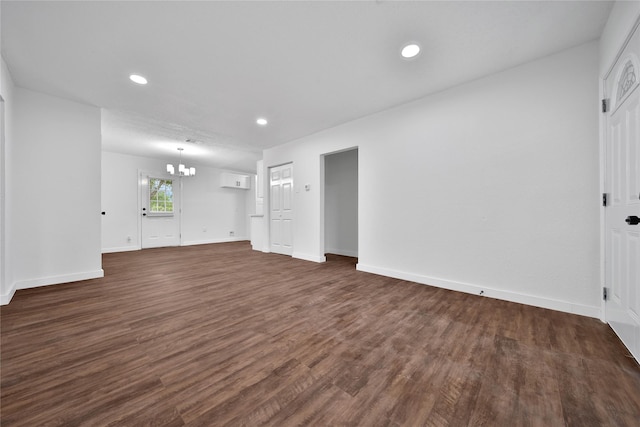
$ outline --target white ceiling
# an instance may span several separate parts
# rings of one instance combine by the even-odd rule
[[[249,171],[253,170],[262,150],[447,88],[599,38],[613,3],[609,2],[526,2],[516,1],[488,2],[322,1],[310,2],[187,1],[139,2],[94,1],[76,2],[17,2],[2,0],[2,54],[17,85],[104,108],[103,149],[161,158],[176,158],[178,146],[185,146],[185,157],[192,163]],[[398,52],[408,40],[420,43],[423,52],[413,60],[403,60]],[[150,82],[145,86],[134,85],[127,77],[132,73],[144,74]],[[254,121],[262,115],[271,123],[259,128]],[[196,144],[183,143],[187,139],[196,139]]]

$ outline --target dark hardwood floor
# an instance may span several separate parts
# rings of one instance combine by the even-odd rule
[[[1,426],[216,426],[220,425],[325,426],[640,426],[640,370],[608,326],[598,320],[445,290],[355,271],[354,259],[332,256],[322,265],[251,250],[247,242],[158,249],[103,255],[106,278],[16,292],[12,303],[1,308]]]

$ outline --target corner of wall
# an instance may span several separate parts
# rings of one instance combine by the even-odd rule
[[[7,293],[0,294],[0,306],[9,304],[13,297],[16,291],[15,284],[12,284],[7,292]]]
[[[326,261],[326,257],[324,256],[320,256],[298,252],[294,252],[291,257],[294,258],[318,263],[322,263]]]

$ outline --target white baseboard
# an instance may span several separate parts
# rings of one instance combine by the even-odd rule
[[[75,273],[64,275],[44,277],[35,279],[20,281],[16,282],[15,287],[17,290],[58,284],[79,281],[105,277],[104,276],[104,269],[100,269],[94,271]]]
[[[8,292],[5,294],[0,295],[0,305],[5,305],[9,304],[15,293],[16,290],[15,285],[12,285]]]
[[[94,271],[75,273],[66,275],[52,276],[26,280],[15,282],[8,293],[0,296],[0,305],[4,305],[9,304],[14,295],[16,290],[27,289],[44,286],[54,285],[64,283],[100,278],[104,277],[104,269],[100,269]]]
[[[543,308],[595,318],[600,318],[600,307],[576,304],[565,301],[523,294],[507,291],[494,289],[472,284],[458,282],[410,273],[404,272],[358,263],[356,268],[360,271],[391,277],[446,289],[479,295],[482,290],[482,296]]]
[[[119,252],[134,251],[141,250],[141,246],[127,246],[123,247],[102,248],[102,253],[114,253]]]
[[[293,258],[309,261],[320,263],[325,262],[326,258],[323,256],[319,256],[308,254],[298,252],[294,252],[292,255]]]
[[[232,242],[241,241],[245,241],[250,240],[246,237],[241,236],[239,237],[233,237],[217,239],[199,240],[187,241],[183,242],[180,246],[187,246],[207,244],[220,243]],[[110,253],[142,250],[142,247],[138,246],[126,246],[124,247],[120,247],[106,248],[102,249],[102,253]]]
[[[233,237],[213,239],[201,240],[186,241],[182,242],[181,246],[187,246],[207,244],[220,243],[232,242],[243,241],[249,241],[249,237],[241,236],[237,237],[235,236]]]
[[[271,253],[270,248],[269,246],[259,245],[255,246],[251,246],[253,250],[265,253]]]
[[[332,248],[325,248],[325,253],[333,254],[338,255],[357,258],[358,254],[357,250],[355,251],[351,250],[347,250]]]

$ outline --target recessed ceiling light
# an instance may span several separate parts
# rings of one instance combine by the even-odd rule
[[[132,81],[138,84],[143,85],[147,84],[147,80],[145,77],[135,74],[131,74],[129,77],[131,81]]]
[[[268,121],[264,118],[258,118],[256,121],[257,124],[261,126],[264,126],[268,124]]]
[[[408,59],[413,58],[418,55],[420,51],[420,47],[416,44],[412,43],[407,45],[402,48],[401,54],[403,57]]]

